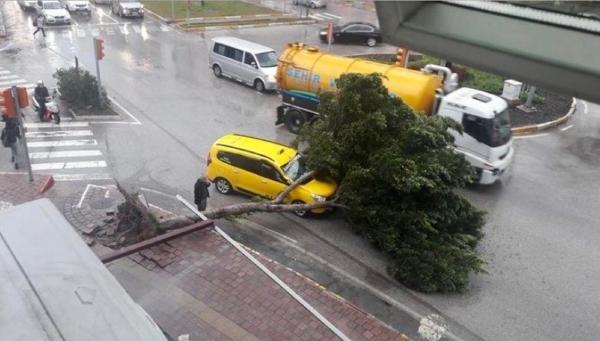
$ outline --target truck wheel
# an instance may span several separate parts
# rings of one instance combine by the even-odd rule
[[[265,90],[265,86],[264,83],[260,80],[256,79],[254,83],[254,87],[257,91],[262,92],[266,91]]]
[[[375,46],[377,42],[375,38],[368,38],[366,42],[366,43],[369,47],[373,47]]]
[[[288,130],[294,134],[298,134],[299,133],[301,128],[304,124],[306,122],[306,118],[305,114],[297,110],[291,109],[286,113],[285,120],[285,124]]]
[[[221,68],[217,65],[214,65],[213,68],[213,72],[216,77],[220,78],[222,76],[222,72]]]
[[[232,191],[232,187],[230,183],[226,179],[222,178],[217,178],[215,181],[215,186],[218,192],[222,194],[227,195],[231,193]]]

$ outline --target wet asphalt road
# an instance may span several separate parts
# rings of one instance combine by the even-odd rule
[[[445,316],[453,333],[465,339],[557,340],[562,339],[593,340],[600,332],[596,317],[600,315],[600,272],[596,263],[600,239],[598,202],[600,151],[600,106],[580,101],[574,118],[561,129],[516,141],[517,155],[513,168],[500,185],[469,189],[464,192],[477,205],[489,212],[481,251],[488,264],[488,274],[473,276],[472,287],[465,295],[423,295],[411,292],[391,282],[385,275],[385,261],[377,252],[353,235],[338,216],[321,219],[302,220],[289,215],[253,215],[249,219],[258,224],[250,228],[222,222],[228,230],[250,246],[311,276],[393,326],[415,337],[417,325],[416,315],[440,314]],[[92,127],[113,176],[127,186],[150,188],[169,194],[179,193],[190,199],[193,182],[205,169],[205,156],[211,143],[222,134],[236,132],[289,142],[295,137],[273,123],[279,99],[275,94],[261,94],[243,85],[214,77],[207,65],[207,49],[211,36],[232,35],[271,46],[279,52],[288,41],[302,41],[320,46],[315,33],[322,24],[211,32],[204,34],[183,34],[150,19],[124,20],[111,16],[105,7],[96,7],[91,18],[76,17],[76,26],[49,28],[46,43],[32,40],[31,14],[23,14],[12,1],[4,5],[11,38],[8,45],[0,46],[0,66],[31,82],[41,78],[51,85],[53,69],[70,65],[77,55],[83,66],[93,72],[92,35],[105,37],[106,57],[101,63],[102,79],[109,93],[140,121],[141,125],[121,124],[97,124]],[[332,53],[354,54],[366,51],[395,51],[393,46],[381,46],[374,49],[358,46],[334,46]],[[346,10],[336,1],[329,9],[317,11],[353,19],[361,12],[354,8]],[[214,192],[210,204],[215,206],[247,200],[239,196],[224,197]],[[160,203],[160,195],[148,196]]]

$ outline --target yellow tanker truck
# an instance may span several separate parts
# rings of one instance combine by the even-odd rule
[[[392,96],[397,96],[417,112],[448,117],[462,124],[464,129],[463,135],[453,131],[456,151],[461,153],[476,168],[479,184],[493,184],[506,170],[512,161],[514,154],[507,103],[501,97],[478,90],[467,88],[458,88],[458,76],[449,69],[438,65],[427,65],[421,71],[412,70],[393,65],[323,53],[316,48],[293,42],[283,52],[279,59],[277,71],[278,88],[283,100],[282,105],[277,108],[277,124],[285,124],[288,130],[294,133],[298,133],[302,125],[318,117],[319,94],[323,92],[336,91],[336,81],[343,73],[358,73],[362,74],[377,73],[384,75],[383,82]]]

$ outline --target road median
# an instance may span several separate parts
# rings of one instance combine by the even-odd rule
[[[513,134],[518,135],[525,135],[535,133],[552,128],[567,122],[574,113],[576,109],[577,100],[573,97],[571,107],[566,114],[562,116],[557,119],[542,123],[538,124],[520,126],[511,128]]]

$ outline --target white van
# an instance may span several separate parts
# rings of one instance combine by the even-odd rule
[[[254,87],[258,91],[272,90],[276,89],[276,85],[277,55],[273,49],[255,43],[232,37],[217,37],[212,40],[212,47],[209,53],[209,66],[217,77],[225,76]]]

